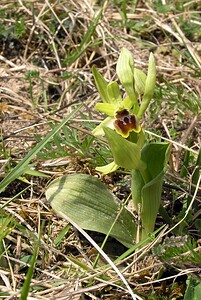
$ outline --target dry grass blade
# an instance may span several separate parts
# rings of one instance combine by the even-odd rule
[[[178,226],[185,220],[189,213],[196,198],[198,192],[200,188],[201,176],[201,175],[200,173],[199,179],[198,179],[194,194],[190,203],[187,209],[186,209],[184,217],[169,230],[169,232],[172,231]]]
[[[126,279],[125,279],[123,275],[111,260],[105,253],[90,236],[81,228],[70,219],[66,215],[61,212],[59,212],[60,215],[69,222],[86,238],[96,249],[100,254],[110,265],[116,273],[120,278],[125,285],[129,294],[131,295],[133,300],[142,300],[142,298],[134,294]]]

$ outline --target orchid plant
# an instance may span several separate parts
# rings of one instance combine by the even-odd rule
[[[123,48],[118,59],[116,69],[117,75],[120,81],[125,96],[122,96],[121,88],[116,81],[107,82],[95,67],[92,68],[95,83],[101,98],[102,102],[96,104],[95,109],[107,115],[107,116],[93,131],[94,136],[105,136],[111,149],[113,155],[114,161],[104,166],[97,167],[96,170],[105,174],[114,172],[119,168],[123,168],[131,171],[131,192],[133,204],[141,222],[139,238],[141,240],[147,237],[149,233],[153,232],[158,211],[161,204],[161,199],[163,176],[167,166],[171,146],[167,143],[147,143],[144,131],[140,124],[146,110],[153,96],[156,78],[156,70],[154,57],[152,53],[150,54],[147,74],[135,67],[134,60],[131,52],[127,49]],[[113,236],[127,247],[132,246],[136,240],[138,230],[132,214],[119,202],[115,198],[100,182],[100,180],[89,175],[76,174],[74,175],[68,175],[53,181],[47,189],[46,196],[57,213],[65,214],[82,228],[102,232]]]
[[[153,231],[157,214],[160,206],[162,186],[162,177],[168,161],[169,149],[169,144],[165,143],[155,143],[149,144],[145,143],[145,135],[143,130],[140,125],[141,120],[153,96],[156,78],[156,70],[154,57],[152,53],[150,55],[147,75],[141,70],[135,68],[132,53],[127,49],[123,47],[117,63],[116,71],[120,81],[126,92],[126,97],[122,100],[121,92],[117,82],[112,81],[108,84],[94,66],[92,70],[94,76],[96,85],[103,102],[96,104],[95,109],[108,115],[108,117],[99,124],[93,131],[93,135],[105,135],[111,148],[114,158],[114,162],[102,167],[95,168],[105,174],[115,171],[120,167],[130,169],[132,174],[132,182],[131,189],[135,210],[140,214],[141,220],[141,238],[143,238],[149,233]]]

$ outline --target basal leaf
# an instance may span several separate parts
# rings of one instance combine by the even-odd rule
[[[64,176],[53,181],[47,188],[46,195],[48,201],[57,214],[61,213],[61,212],[70,218],[82,228],[88,230],[100,232],[106,234],[108,233],[116,218],[120,210],[122,210],[111,232],[111,235],[127,247],[131,247],[136,234],[136,226],[132,214],[124,207],[122,208],[121,202],[116,200],[113,195],[98,178],[84,174],[75,174]]]

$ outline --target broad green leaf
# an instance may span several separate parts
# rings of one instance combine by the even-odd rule
[[[164,173],[166,169],[169,156],[170,149],[170,145],[167,143],[152,143],[144,147],[142,151],[142,160],[146,163],[147,167],[143,172],[136,170],[132,170],[132,196],[134,204],[136,210],[138,210],[138,205],[141,204],[141,209],[142,233],[142,238],[146,237],[148,233],[153,232],[156,218],[160,205],[161,201],[161,197],[163,177]]]
[[[118,86],[117,82],[113,82],[115,81],[111,82],[110,82],[107,87],[107,91],[109,99],[110,99],[111,103],[116,104],[120,103],[122,100],[122,98],[119,86]]]
[[[141,154],[140,147],[134,143],[130,142],[111,129],[109,128],[104,128],[104,131],[109,144],[114,158],[115,163],[119,166],[128,169],[143,169],[145,168],[145,164],[141,159]]]
[[[147,177],[149,180],[144,186],[142,190],[142,205],[141,218],[143,225],[142,238],[154,230],[155,222],[159,209],[161,202],[162,186],[163,180],[163,176],[167,167],[169,157],[170,149],[170,145],[167,143],[155,143],[147,145],[143,150],[142,153],[142,160],[146,162],[147,166]]]
[[[96,86],[103,102],[105,102],[110,103],[110,99],[109,99],[107,91],[107,87],[108,83],[107,82],[104,78],[99,72],[94,65],[92,68],[92,72],[95,80]]]
[[[184,296],[184,300],[200,300],[201,292],[201,281],[197,279],[192,277],[193,276],[189,276],[186,282],[187,284],[187,286],[186,291]]]
[[[147,173],[150,181],[156,178],[160,173],[165,171],[167,167],[168,159],[169,161],[170,144],[168,143],[159,142],[157,143],[151,143],[145,146],[142,150],[142,160],[146,162],[147,166]]]
[[[155,224],[157,213],[158,213],[161,201],[162,186],[163,178],[163,172],[161,172],[158,176],[147,184],[142,188],[142,203],[141,214],[142,230],[142,234],[141,239],[145,238],[149,233],[153,232]]]
[[[106,234],[108,233],[122,207],[122,210],[111,232],[111,235],[127,247],[132,247],[136,234],[136,227],[133,216],[126,208],[122,206],[121,202],[116,200],[113,195],[98,178],[84,174],[74,174],[70,175],[64,176],[53,181],[48,187],[46,193],[46,197],[48,201],[57,214],[62,213],[71,219],[83,229],[100,232]]]

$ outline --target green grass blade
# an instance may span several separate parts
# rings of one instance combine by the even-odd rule
[[[13,197],[11,198],[3,204],[1,206],[0,204],[0,209],[2,209],[8,205],[8,204],[22,195],[26,190],[30,188],[30,185],[28,185],[28,186],[18,193]]]
[[[82,49],[83,46],[87,44],[90,40],[91,36],[93,35],[98,24],[100,19],[101,19],[102,15],[102,13],[103,7],[102,7],[97,15],[91,22],[89,27],[80,44],[79,48]]]
[[[116,263],[126,258],[133,253],[134,253],[134,251],[140,248],[145,245],[146,245],[150,242],[153,242],[156,237],[157,234],[161,232],[160,231],[164,230],[164,229],[166,225],[162,225],[162,226],[153,232],[151,233],[145,238],[136,244],[134,245],[123,253],[123,254],[116,259],[115,262]]]
[[[97,26],[102,16],[102,12],[104,5],[103,3],[103,7],[100,10],[96,17],[92,20],[89,27],[87,31],[83,37],[83,38],[77,50],[73,54],[68,57],[67,56],[66,62],[67,64],[71,64],[77,60],[86,50],[89,45],[90,41],[91,38],[94,33]]]
[[[33,254],[30,264],[30,266],[27,273],[26,278],[23,285],[21,292],[21,296],[20,296],[19,300],[26,300],[28,295],[31,282],[32,276],[33,276],[35,263],[37,259],[40,243],[40,239],[43,226],[43,223],[42,226],[40,229],[38,240],[35,248]]]
[[[24,171],[28,165],[29,163],[33,158],[48,142],[71,118],[77,113],[82,105],[80,105],[73,111],[59,124],[53,128],[51,132],[48,133],[46,137],[37,144],[24,158],[5,178],[0,182],[0,193],[14,180],[20,176]]]

